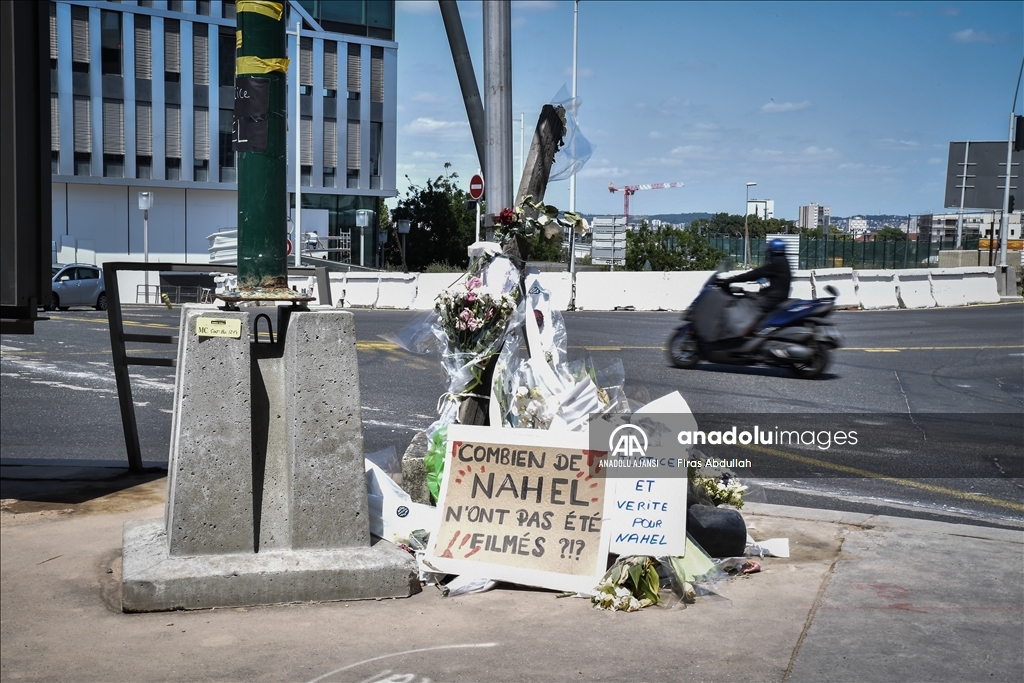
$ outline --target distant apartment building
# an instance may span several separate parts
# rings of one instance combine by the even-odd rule
[[[747,201],[747,216],[752,215],[765,220],[774,218],[774,200],[766,199],[752,199]]]
[[[947,213],[943,214],[925,214],[919,217],[918,231],[922,239],[953,241],[956,237],[958,218],[958,213]],[[963,213],[962,238],[967,239],[989,238],[993,235],[998,235],[1002,211],[986,211],[974,213]],[[1011,212],[1008,217],[1008,239],[1021,239],[1021,212]]]
[[[826,227],[830,225],[830,207],[812,203],[807,206],[800,206],[798,216],[797,227],[812,229],[822,227]]]
[[[211,232],[237,227],[236,155],[232,146],[236,36],[235,0],[141,0],[115,3],[98,0],[58,0],[50,3],[52,223],[55,258],[62,260],[142,260],[143,218],[138,206],[138,191],[152,191],[155,203],[149,213],[150,260],[206,263]],[[288,191],[293,198],[298,174],[304,210],[315,210],[331,236],[351,240],[350,261],[373,263],[377,230],[356,228],[356,210],[376,210],[379,198],[396,196],[397,44],[394,39],[395,0],[285,1],[289,67],[287,77]],[[301,38],[295,36],[295,26],[301,22]]]
[[[862,216],[853,216],[847,219],[846,232],[852,236],[857,237],[866,234],[868,231],[868,222],[866,218]]]

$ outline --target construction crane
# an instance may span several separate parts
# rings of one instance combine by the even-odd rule
[[[625,223],[628,229],[629,221],[629,197],[639,190],[662,189],[680,187],[685,186],[682,182],[673,182],[669,183],[658,183],[634,185],[628,185],[621,188],[616,188],[613,183],[609,183],[609,192],[614,193],[620,191],[624,192],[624,209]]]

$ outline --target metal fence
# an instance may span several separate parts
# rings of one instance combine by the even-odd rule
[[[856,269],[893,269],[938,267],[940,250],[951,250],[955,248],[955,239],[934,239],[918,234],[915,239],[898,241],[878,239],[859,241],[840,235],[811,238],[801,236],[797,269],[804,270],[838,267],[850,267]],[[744,239],[740,237],[711,236],[707,238],[712,246],[725,253],[738,263],[742,263],[744,259]],[[751,260],[755,266],[763,263],[766,239],[750,239]],[[967,250],[977,250],[979,239],[975,237],[962,239],[962,249]]]

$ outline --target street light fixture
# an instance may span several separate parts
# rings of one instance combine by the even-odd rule
[[[756,186],[756,182],[746,182],[746,199],[744,212],[745,256],[745,267],[749,268],[751,259],[748,222],[749,206],[749,191],[751,186]]]
[[[144,227],[144,262],[148,264],[149,260],[149,242],[148,215],[149,211],[153,204],[153,192],[144,191],[138,193],[139,205],[139,209],[143,211]],[[145,294],[145,303],[149,304],[149,270],[147,269],[144,276]]]

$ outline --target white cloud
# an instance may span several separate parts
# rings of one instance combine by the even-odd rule
[[[469,132],[469,127],[468,122],[460,121],[445,121],[424,117],[419,117],[404,127],[406,132],[413,134],[417,134],[430,136],[449,137],[453,135],[463,135]]]
[[[774,158],[782,156],[783,152],[779,150],[766,149],[760,148],[756,148],[750,151],[752,155],[761,157]]]
[[[837,167],[841,170],[859,170],[865,168],[865,164],[861,163],[842,163]]]
[[[422,15],[428,14],[439,13],[437,2],[430,0],[396,0],[396,11],[403,13]]]
[[[617,167],[604,166],[602,167],[593,167],[588,164],[578,174],[579,177],[590,178],[601,178],[607,180],[624,177],[628,173],[628,169],[624,169]]]
[[[691,159],[710,159],[708,158],[720,159],[724,151],[710,146],[694,145],[682,145],[671,150],[671,154],[679,157]]]
[[[814,156],[823,156],[835,154],[835,150],[831,147],[823,149],[813,145],[806,147],[803,151],[803,155]]]
[[[898,140],[891,138],[876,140],[874,145],[878,148],[892,150],[902,150],[906,151],[919,149],[921,145],[917,141],[909,140]]]
[[[772,101],[761,106],[761,112],[766,113],[779,113],[803,110],[810,106],[810,101],[805,101],[797,103],[791,102],[777,103]]]
[[[1000,39],[998,36],[990,34],[984,31],[979,31],[969,28],[964,30],[952,33],[950,36],[955,42],[964,43],[995,43]]]

